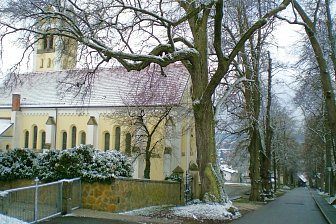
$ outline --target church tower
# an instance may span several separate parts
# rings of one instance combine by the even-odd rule
[[[40,72],[51,71],[71,69],[75,68],[76,64],[77,48],[77,41],[66,37],[62,37],[51,35],[47,35],[39,38],[37,44],[37,48],[34,57],[34,71]]]
[[[67,28],[63,21],[59,19],[43,18],[38,22],[40,27],[41,33],[45,33],[49,35],[42,35],[37,36],[38,40],[36,46],[35,44],[36,49],[34,57],[34,64],[33,71],[39,72],[54,71],[58,71],[62,70],[73,69],[76,67],[77,55],[78,42],[68,37],[56,35],[57,33],[67,34]],[[73,6],[68,6],[65,1],[61,0],[58,10],[60,10],[63,8],[64,13],[67,13],[67,10],[71,10]],[[51,7],[47,7],[46,10],[51,12],[55,10]],[[71,19],[71,13],[69,16]],[[55,35],[51,35],[54,33]]]

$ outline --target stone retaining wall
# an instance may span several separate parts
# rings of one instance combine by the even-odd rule
[[[124,211],[149,206],[169,204],[177,205],[182,204],[184,200],[183,191],[181,184],[177,182],[167,181],[160,181],[146,180],[122,178],[119,178],[112,181],[112,183],[82,183],[82,207],[84,208],[111,212]]]
[[[0,191],[8,190],[10,189],[23,187],[32,186],[36,185],[34,180],[24,179],[19,179],[21,180],[4,181],[0,181]]]
[[[99,182],[92,183],[82,182],[82,207],[84,208],[103,211],[114,212],[130,210],[149,206],[160,205],[167,205],[169,204],[176,205],[184,203],[184,186],[178,182],[170,181],[160,181],[140,179],[122,178],[117,178],[110,183],[97,183]],[[16,181],[0,182],[0,191],[15,188],[35,185],[34,180],[18,180]],[[73,197],[72,192],[69,192],[67,197],[62,199],[66,205],[69,198],[70,204]],[[42,191],[40,195],[44,195]]]

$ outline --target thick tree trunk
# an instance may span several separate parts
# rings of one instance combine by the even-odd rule
[[[277,183],[278,185],[277,180],[278,176],[277,169],[277,163],[275,157],[275,153],[274,150],[272,154],[273,162],[273,173],[274,183],[274,187],[273,189],[275,193],[277,190]]]
[[[207,99],[205,103],[204,100],[199,104],[195,104],[193,108],[194,109],[195,123],[196,136],[197,152],[197,161],[199,168],[201,179],[201,199],[208,199],[212,201],[221,201],[224,193],[221,184],[222,180],[220,180],[223,176],[219,175],[216,156],[215,139],[214,117],[211,99]]]
[[[261,166],[263,167],[262,174],[262,188],[267,195],[270,195],[272,187],[271,178],[271,162],[272,156],[271,152],[272,138],[272,131],[270,122],[271,110],[271,104],[272,100],[271,96],[272,76],[272,61],[270,57],[270,53],[268,52],[269,63],[268,66],[268,80],[267,97],[266,116],[265,120],[266,124],[265,139],[265,153],[262,158],[263,165]]]
[[[210,11],[205,10],[202,17],[193,18],[188,21],[194,38],[194,46],[200,54],[191,61],[192,64],[186,66],[190,73],[192,84],[192,94],[193,108],[195,123],[196,144],[197,150],[197,163],[199,167],[201,186],[201,199],[206,200],[221,202],[225,201],[224,194],[223,178],[219,171],[217,164],[217,157],[215,143],[215,136],[214,115],[213,106],[211,98],[213,96],[204,94],[206,90],[209,81],[208,72],[208,33],[207,29],[208,23],[208,18]]]
[[[250,155],[250,159],[249,174],[251,181],[251,191],[249,199],[251,201],[259,201],[261,200],[260,193],[261,186],[260,169],[260,153],[261,143],[260,138],[259,131],[254,130],[259,127],[255,124],[254,123],[253,128],[250,128],[250,135],[249,133],[250,139],[250,143],[248,147],[248,150]]]

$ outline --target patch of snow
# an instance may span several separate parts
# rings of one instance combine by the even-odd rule
[[[231,201],[225,204],[209,203],[201,203],[201,201],[196,201],[196,200],[191,203],[184,206],[178,206],[176,207],[171,205],[161,206],[153,206],[120,213],[119,214],[131,215],[146,216],[151,216],[157,213],[163,213],[172,214],[177,217],[184,218],[191,218],[197,220],[219,220],[219,221],[235,219],[241,217],[241,215],[238,210],[238,208],[234,207]]]
[[[14,218],[10,217],[0,214],[0,224],[28,224],[28,223]]]
[[[201,220],[207,219],[214,220],[223,220],[234,219],[238,218],[242,215],[239,213],[237,208],[233,207],[231,203],[227,203],[227,204],[195,204],[177,207],[176,207],[172,209],[175,215],[181,217],[187,217],[196,219]],[[230,208],[231,212],[228,211]]]
[[[292,189],[288,186],[285,185],[281,188],[285,190],[289,190]]]
[[[331,204],[335,203],[336,199],[335,195],[334,197],[330,197],[328,200],[328,203]]]
[[[0,197],[5,197],[9,194],[8,193],[7,191],[0,191]]]

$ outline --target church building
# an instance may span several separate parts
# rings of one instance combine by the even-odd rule
[[[94,71],[87,69],[76,69],[77,53],[77,44],[69,40],[63,40],[55,36],[48,36],[39,40],[35,51],[33,71],[25,74],[20,74],[20,84],[11,88],[1,88],[0,107],[0,150],[10,150],[14,148],[27,148],[42,152],[49,149],[55,149],[59,150],[76,147],[81,144],[89,144],[100,150],[118,150],[130,156],[133,161],[135,178],[142,178],[145,162],[142,153],[144,134],[138,127],[139,119],[145,124],[149,131],[158,126],[153,133],[151,144],[153,151],[151,159],[151,179],[161,180],[170,175],[173,169],[179,166],[185,171],[191,163],[196,161],[196,147],[194,135],[194,126],[191,105],[189,75],[185,68],[180,64],[175,64],[162,68],[152,65],[142,71],[127,72],[123,67],[100,68]]]

